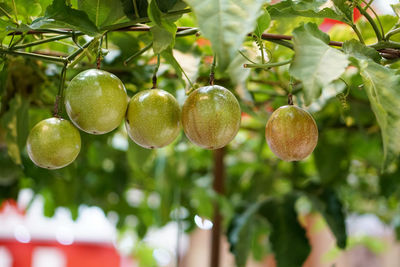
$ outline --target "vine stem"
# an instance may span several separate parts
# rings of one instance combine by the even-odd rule
[[[102,49],[103,39],[104,35],[103,34],[100,38],[99,43],[97,56],[96,63],[97,69],[100,69],[101,67],[102,53]]]
[[[350,24],[350,26],[356,34],[359,40],[362,44],[365,44],[365,42],[361,33],[355,24]]]
[[[367,11],[363,9],[360,5],[355,6],[357,7],[357,8],[360,12],[368,21],[371,25],[373,29],[378,40],[378,41],[382,41],[383,39],[382,35],[378,27],[373,19],[368,13]]]
[[[244,64],[243,67],[246,68],[261,68],[268,69],[272,67],[276,67],[286,65],[291,63],[292,61],[292,59],[290,59],[285,61],[272,63],[262,64]]]
[[[15,19],[15,23],[16,21],[17,25],[19,25],[17,11],[15,0],[12,0],[14,13]]]
[[[66,60],[66,58],[39,54],[35,53],[31,53],[19,51],[14,51],[2,49],[0,49],[0,54],[6,54],[18,56],[22,56],[31,58],[49,61],[56,62],[60,62],[64,63]]]
[[[157,87],[157,74],[160,64],[160,54],[157,54],[157,62],[155,68],[153,72],[152,81],[152,88],[150,89],[156,89]]]
[[[68,62],[65,62],[61,74],[61,78],[57,95],[56,96],[56,100],[54,105],[54,109],[53,116],[59,118],[60,118],[60,114],[62,110],[62,104],[64,87],[65,83],[66,75],[68,64]],[[60,104],[61,102],[61,106]]]
[[[212,64],[211,64],[209,83],[210,85],[214,85],[215,76],[216,60],[216,54],[214,54]]]
[[[12,46],[11,49],[13,50],[26,48],[42,44],[46,43],[60,40],[69,38],[71,36],[67,35],[59,35],[61,36],[57,36],[50,38],[44,39],[29,43],[18,45]]]
[[[153,42],[150,42],[150,43],[140,50],[135,53],[124,61],[124,65],[126,66],[130,61],[146,52],[148,50],[153,46]]]
[[[390,37],[396,34],[400,33],[400,28],[396,28],[396,29],[391,30],[385,35],[385,39],[388,40],[389,40]]]

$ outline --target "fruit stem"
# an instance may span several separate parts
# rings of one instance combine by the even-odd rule
[[[134,54],[125,60],[124,63],[125,66],[132,60],[137,57],[141,55],[151,48],[153,44],[153,42],[150,42],[149,44],[142,49],[138,51]]]
[[[216,56],[217,58],[216,54],[214,54],[212,64],[211,63],[210,76],[209,83],[210,85],[214,85],[215,74],[216,62]]]
[[[54,105],[54,109],[53,116],[59,118],[60,118],[60,114],[62,109],[62,105],[63,93],[66,76],[68,62],[65,62],[61,74],[61,78],[57,95],[56,96],[56,100]],[[61,106],[60,104],[61,102]]]
[[[279,62],[270,63],[264,64],[244,64],[243,67],[246,68],[259,68],[268,69],[272,67],[276,67],[286,65],[291,63],[292,61],[292,59],[290,59],[285,61]]]
[[[100,69],[101,67],[102,52],[102,48],[103,40],[104,35],[103,34],[100,38],[99,43],[97,57],[96,61],[97,69]]]
[[[288,105],[293,105],[293,96],[290,92],[288,95]]]
[[[152,83],[153,85],[151,89],[156,89],[157,87],[157,74],[160,64],[160,54],[157,54],[157,63],[153,73],[152,79]]]

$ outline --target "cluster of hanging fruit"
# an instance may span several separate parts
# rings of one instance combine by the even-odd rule
[[[216,149],[226,146],[236,135],[240,127],[241,115],[239,103],[233,94],[225,88],[217,85],[212,85],[198,88],[190,93],[181,109],[176,99],[169,93],[160,89],[150,89],[139,92],[129,100],[123,83],[114,75],[105,71],[96,69],[90,69],[80,73],[72,79],[65,91],[65,105],[66,111],[72,123],[59,117],[54,117],[41,121],[33,127],[28,137],[27,144],[28,155],[37,166],[49,169],[58,169],[66,166],[73,162],[79,154],[81,146],[81,139],[78,129],[91,134],[105,134],[117,128],[125,118],[125,124],[129,137],[140,146],[151,149],[164,147],[174,141],[180,132],[181,124],[186,135],[191,142],[205,149]],[[289,105],[278,109],[273,113],[266,126],[266,139],[272,151],[280,158],[287,161],[301,160],[311,154],[317,143],[318,131],[314,119],[301,108]]]

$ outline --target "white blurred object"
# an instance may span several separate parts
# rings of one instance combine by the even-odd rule
[[[400,2],[397,0],[376,0],[373,2],[373,6],[378,14],[387,14],[394,15],[394,12],[392,8],[391,7],[392,4],[397,4]]]
[[[372,214],[366,214],[360,215],[352,214],[347,217],[346,222],[347,231],[350,236],[370,236],[381,237],[393,234],[392,233],[392,229],[383,223],[376,215]]]
[[[33,253],[32,262],[32,267],[66,267],[66,259],[63,253],[63,252],[56,248],[43,247],[39,247],[35,249],[34,249]]]
[[[0,245],[0,267],[12,267],[12,257],[9,251],[6,247],[1,247]]]
[[[195,215],[194,219],[195,223],[200,229],[204,230],[208,230],[212,229],[213,225],[213,224],[210,220],[206,219],[203,218],[197,215]]]

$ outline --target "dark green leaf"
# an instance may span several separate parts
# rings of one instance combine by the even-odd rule
[[[64,0],[54,0],[52,4],[46,10],[45,16],[37,19],[29,26],[31,29],[52,28],[70,28],[74,30],[81,31],[88,34],[93,36],[99,34],[98,30],[96,26],[89,18],[87,14],[83,11],[74,9],[69,6],[67,6]]]
[[[79,0],[78,5],[79,9],[86,12],[88,16],[95,25],[99,28],[115,23],[119,22],[121,20],[125,17],[122,4],[120,1],[98,0]]]
[[[139,17],[147,17],[148,4],[147,0],[120,0],[121,4],[122,2],[124,12],[128,18],[132,19],[132,20]],[[136,9],[135,11],[134,1],[136,4]]]
[[[262,203],[258,202],[248,207],[244,213],[234,217],[228,229],[228,233],[227,234],[230,245],[230,250],[235,256],[236,263],[238,267],[243,267],[246,265],[247,259],[251,249],[252,239],[252,235],[254,231],[254,216],[257,212],[259,208]]]
[[[294,207],[297,197],[293,195],[288,195],[282,199],[272,199],[266,202],[261,206],[259,211],[262,216],[266,218],[272,227],[272,231],[270,239],[277,263],[277,267],[297,267],[302,265],[308,256],[311,249],[304,230],[299,223]]]
[[[306,104],[310,104],[312,100],[319,96],[321,89],[340,77],[344,72],[349,63],[347,55],[338,50],[331,47],[326,43],[329,42],[329,37],[325,34],[318,30],[318,26],[315,24],[309,23],[296,28],[293,32],[293,40],[295,52],[295,56],[290,68],[290,74],[297,79],[302,81],[305,95]]]
[[[332,189],[326,189],[321,190],[323,191],[318,190],[314,195],[309,195],[315,207],[323,216],[330,228],[336,239],[337,246],[342,249],[346,248],[347,238],[345,219],[345,215],[343,210],[343,206],[340,200],[336,194]]]

